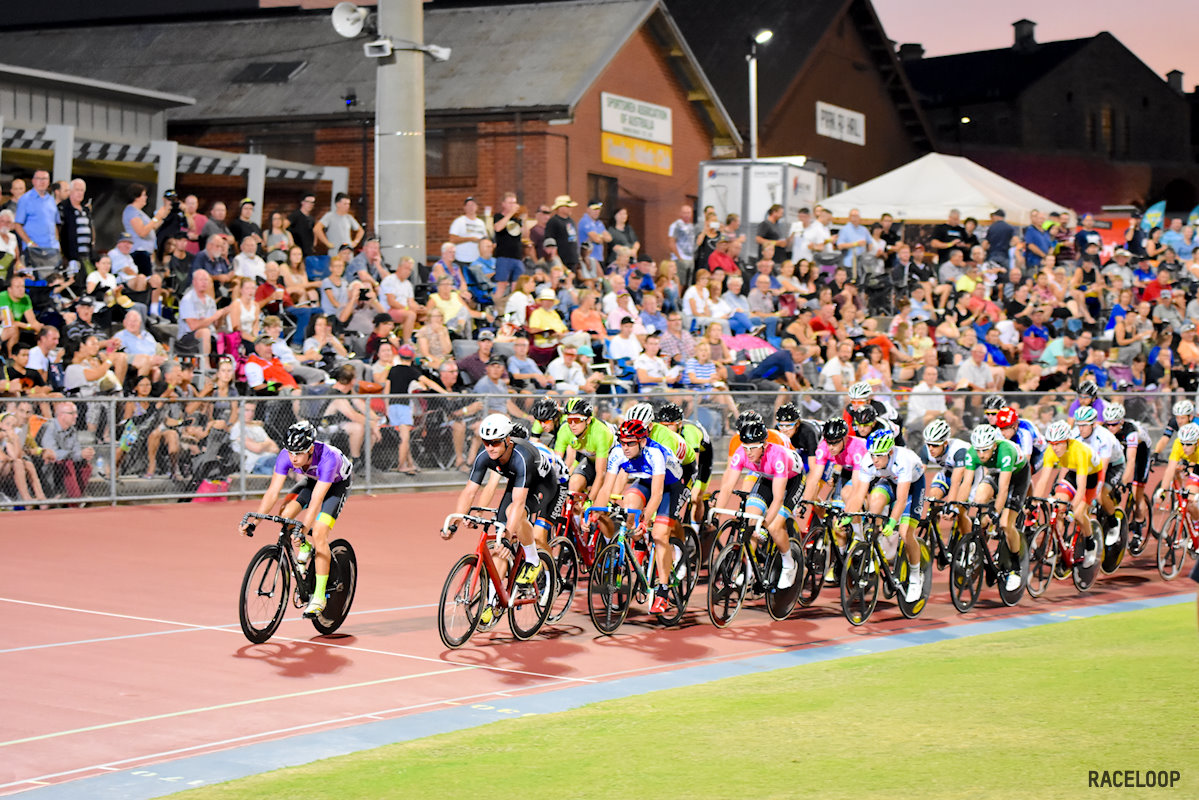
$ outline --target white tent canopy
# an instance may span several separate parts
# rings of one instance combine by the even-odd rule
[[[858,208],[864,220],[876,220],[884,213],[890,213],[897,221],[937,223],[944,222],[950,209],[958,208],[963,218],[974,217],[985,225],[992,211],[1003,208],[1008,222],[1014,225],[1028,225],[1030,211],[1037,209],[1044,213],[1051,211],[1068,211],[1062,205],[1026,189],[964,157],[932,153],[824,200],[822,204],[837,219],[845,219],[851,209]]]

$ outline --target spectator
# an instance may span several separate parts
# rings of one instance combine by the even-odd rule
[[[239,205],[239,217],[228,224],[234,239],[234,243],[242,243],[246,238],[250,238],[254,241],[256,254],[262,255],[261,251],[263,243],[262,228],[252,219],[257,206],[254,200],[248,197],[242,199]]]
[[[842,252],[841,265],[850,270],[854,270],[858,260],[868,253],[868,245],[873,241],[869,230],[862,224],[859,210],[855,208],[849,211],[848,220],[838,233],[835,247]]]
[[[212,294],[212,284],[208,272],[199,268],[192,275],[192,286],[180,301],[179,314],[178,340],[181,345],[190,348],[198,348],[202,356],[207,358],[212,349],[212,335],[216,325],[226,318],[232,306],[218,310]]]
[[[667,316],[667,330],[661,337],[661,352],[663,356],[670,359],[674,364],[681,365],[694,355],[694,342],[691,336],[683,330],[683,315],[677,311],[672,311]]]
[[[762,388],[772,390],[776,388],[775,384],[780,384],[794,392],[801,392],[803,388],[799,380],[794,360],[798,354],[798,344],[794,339],[787,338],[782,341],[782,348],[770,354],[746,374],[746,379]],[[707,342],[701,342],[696,348],[707,347]]]
[[[266,281],[265,262],[258,254],[259,245],[257,236],[246,236],[240,240],[240,251],[233,261],[232,271],[235,276],[260,281]]]
[[[440,309],[431,307],[429,314],[428,322],[416,334],[416,342],[422,359],[428,362],[433,368],[437,368],[441,363],[452,356],[452,344],[449,330],[444,322],[443,313]],[[448,289],[448,285],[443,282],[443,286]]]
[[[44,468],[43,485],[53,487],[51,491],[56,494],[60,486],[69,498],[81,498],[92,473],[92,463],[95,456],[95,448],[81,446],[76,428],[77,411],[74,402],[55,403],[54,417],[46,422],[39,432],[39,441]]]
[[[510,376],[511,385],[519,391],[529,390],[544,391],[552,388],[554,383],[551,378],[543,373],[534,360],[529,357],[529,340],[524,337],[520,337],[513,343],[514,355],[509,357],[507,363],[507,371]]]
[[[305,359],[331,376],[342,367],[348,365],[354,370],[356,377],[364,379],[369,371],[364,363],[358,359],[353,359],[351,354],[339,338],[333,334],[330,318],[323,314],[317,314],[312,321],[312,334],[305,339],[301,348],[301,355],[310,357]]]
[[[579,345],[567,342],[561,348],[559,356],[549,363],[545,372],[554,380],[556,391],[565,394],[594,394],[602,377],[598,372],[588,375],[579,358]]]
[[[347,244],[355,249],[365,234],[361,225],[352,215],[350,211],[351,201],[349,195],[340,191],[335,197],[334,208],[321,217],[314,227],[314,236],[316,243],[325,248],[331,256],[337,254],[342,246]]]
[[[368,431],[373,445],[382,441],[381,428],[387,420],[372,413],[369,402],[364,399],[351,397],[354,387],[355,373],[353,368],[347,365],[336,370],[331,394],[334,398],[325,409],[325,418],[331,421],[335,427],[346,434],[348,440],[349,452],[355,473],[364,467],[363,450]]]
[[[84,201],[86,194],[86,182],[77,178],[71,181],[68,197],[60,203],[58,208],[59,216],[62,221],[60,241],[62,245],[63,257],[67,262],[68,275],[75,276],[84,265],[90,267],[93,260],[93,245],[95,241],[95,233],[90,208]]]
[[[852,341],[845,339],[836,343],[835,349],[830,344],[830,351],[834,353],[826,361],[820,372],[822,381],[821,388],[824,392],[844,393],[854,381],[854,370],[850,362],[853,355],[854,347]]]
[[[226,205],[222,202],[218,201],[213,203],[208,218],[203,227],[198,245],[199,249],[206,249],[210,240],[214,238],[220,238],[225,242],[226,246],[231,245],[236,241],[226,221],[227,211]]]
[[[49,191],[50,180],[49,173],[43,169],[37,169],[32,176],[33,191],[20,194],[15,211],[15,233],[24,244],[27,266],[48,266],[61,258],[58,230],[61,220],[54,194]],[[31,256],[35,257],[44,264],[30,263]]]
[[[495,413],[505,414],[532,423],[532,418],[511,399],[508,384],[504,378],[505,364],[502,358],[494,356],[487,362],[485,376],[477,381],[472,389],[474,393],[483,397],[458,411],[459,416],[464,418]],[[472,439],[472,444],[469,452],[459,468],[463,471],[468,471],[473,463],[481,441],[476,432]]]
[[[487,363],[491,360],[496,335],[489,331],[482,331],[478,338],[478,348],[476,352],[469,355],[457,362],[461,374],[466,375],[470,384],[475,384],[485,375]],[[513,338],[513,345],[515,348],[515,341],[519,341],[523,336]],[[506,373],[501,373],[501,377],[507,378]]]
[[[27,503],[47,500],[40,479],[33,463],[24,453],[24,443],[17,426],[17,416],[8,412],[0,412],[0,480],[12,485],[21,500]],[[6,491],[11,491],[8,486],[4,486]],[[42,504],[41,509],[49,507]]]
[[[192,262],[192,269],[193,281],[196,270],[205,270],[212,279],[222,284],[229,282],[234,277],[232,266],[228,260],[226,252],[228,245],[228,240],[222,236],[210,236],[207,241],[202,252],[198,254]],[[113,264],[114,272],[120,273],[120,265],[117,257],[110,253],[113,258]],[[123,243],[124,237],[118,241],[118,248]]]
[[[660,301],[656,294],[649,293],[643,297],[642,308],[640,315],[640,321],[646,332],[654,332],[663,333],[667,328],[667,319],[660,309]]]
[[[10,199],[1,208],[15,213],[20,197],[26,193],[27,189],[26,182],[20,178],[15,178],[10,185]]]
[[[379,236],[372,234],[365,237],[361,252],[352,256],[347,265],[346,271],[352,277],[364,285],[369,285],[377,289],[382,281],[392,272],[382,256]]]
[[[63,351],[58,346],[60,335],[58,329],[48,325],[42,327],[38,334],[36,346],[31,349],[28,364],[29,368],[39,372],[43,380],[56,390],[62,388],[62,361]]]
[[[760,254],[766,247],[777,248],[787,247],[788,237],[783,234],[780,222],[784,213],[783,205],[773,204],[769,208],[765,217],[758,225],[755,234],[755,240]]]
[[[365,346],[365,353],[367,360],[376,360],[380,344],[384,342],[390,342],[393,346],[398,348],[400,342],[394,335],[395,324],[389,314],[378,314],[374,319],[374,329],[367,339]]]
[[[437,291],[429,297],[427,307],[429,323],[417,333],[418,342],[422,332],[433,322],[434,314],[439,314],[444,323],[439,326],[452,330],[459,338],[470,338],[474,313],[463,301],[459,293],[453,291],[452,280],[448,277],[443,277],[437,281]]]
[[[633,366],[636,372],[638,391],[653,391],[665,389],[669,385],[678,383],[682,375],[682,367],[670,367],[667,362],[660,354],[660,334],[652,331],[645,339],[644,351],[634,359]]]
[[[550,347],[560,344],[573,344],[577,347],[590,342],[590,335],[585,332],[570,332],[554,307],[558,298],[551,288],[543,287],[537,291],[537,307],[530,312],[527,329],[535,336],[535,344],[540,347]]]
[[[407,395],[427,389],[439,393],[445,393],[445,389],[426,375],[412,363],[415,354],[410,346],[402,345],[397,352],[397,363],[388,373],[383,392],[388,395]],[[405,397],[389,399],[387,416],[389,424],[399,431],[399,444],[397,470],[405,474],[413,475],[419,472],[411,456],[410,441],[414,418],[411,400]]]
[[[578,235],[581,242],[587,242],[591,244],[591,256],[600,262],[605,264],[605,245],[614,241],[613,237],[599,217],[604,204],[598,198],[594,198],[589,202],[587,210],[578,225]]]
[[[277,459],[278,447],[269,436],[261,422],[256,419],[257,403],[248,399],[242,405],[242,412],[239,421],[230,428],[231,447],[242,457],[242,471],[248,474],[259,475],[268,475],[272,473]]]
[[[165,349],[145,329],[140,313],[132,309],[125,314],[122,324],[122,329],[113,337],[124,353],[114,353],[114,363],[118,363],[115,356],[124,356],[128,366],[132,366],[138,375],[150,377],[153,382],[161,381],[161,367],[165,362]]]
[[[960,211],[956,209],[950,209],[948,216],[948,221],[935,227],[931,239],[931,246],[936,251],[938,264],[943,264],[950,260],[951,252],[958,251],[964,256],[966,251],[965,246],[966,231],[961,222]]]
[[[549,241],[553,240],[557,255],[568,270],[575,271],[579,262],[579,239],[576,225],[571,215],[571,209],[576,207],[577,203],[568,195],[557,196],[551,206],[553,214],[546,223],[543,244],[547,262],[552,258]]]
[[[907,413],[904,424],[907,428],[921,430],[934,419],[945,416],[948,410],[943,390],[938,383],[938,372],[936,366],[927,366],[921,370],[921,380],[909,394]]]
[[[671,224],[668,231],[672,252],[671,256],[678,270],[680,281],[689,281],[693,270],[697,235],[696,227],[693,221],[693,209],[688,203],[680,207],[680,217]]]
[[[304,193],[300,199],[299,207],[288,216],[285,227],[295,244],[301,248],[302,253],[305,258],[315,254],[314,246],[315,242],[314,233],[315,220],[313,214],[317,198],[311,193]]]
[[[1,387],[4,395],[37,397],[50,395],[52,390],[43,374],[37,370],[29,368],[31,348],[25,344],[18,344],[14,354],[2,367],[3,381]]]
[[[612,262],[617,247],[625,247],[630,257],[635,260],[639,254],[641,248],[641,244],[633,227],[629,222],[629,213],[627,207],[620,206],[616,210],[613,217],[613,224],[609,232],[612,246],[608,255],[608,261]]]
[[[635,319],[631,316],[625,316],[620,320],[618,334],[607,340],[605,356],[610,360],[615,361],[626,360],[630,363],[644,350],[635,333]]]
[[[0,342],[4,343],[7,352],[10,357],[23,331],[38,333],[44,328],[34,315],[32,302],[25,290],[26,280],[24,276],[14,275],[10,280],[7,290],[0,292],[0,319],[5,314],[11,315],[10,325],[0,326]]]
[[[244,367],[246,384],[256,395],[272,395],[296,390],[298,386],[297,381],[272,351],[275,340],[267,335],[262,335],[255,343],[253,354],[248,356]]]
[[[957,389],[974,392],[984,392],[1003,387],[1001,383],[997,388],[995,374],[987,362],[987,350],[984,344],[974,344],[971,349],[969,359],[963,360],[957,371]],[[975,397],[972,406],[980,405]]]

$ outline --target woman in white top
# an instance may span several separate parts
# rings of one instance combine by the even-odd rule
[[[270,218],[269,228],[264,237],[265,241],[266,260],[283,263],[287,260],[290,249],[295,246],[290,232],[285,228],[283,215],[279,212],[273,212]]]
[[[711,300],[711,315],[721,327],[725,334],[732,335],[729,319],[736,309],[730,303],[723,299],[724,289],[724,280],[726,273],[722,271],[716,271],[710,276],[708,284],[708,293]]]
[[[707,270],[702,268],[696,270],[694,285],[688,288],[683,295],[681,302],[683,318],[683,328],[685,332],[691,331],[693,321],[698,322],[700,329],[716,319],[713,318],[710,295],[708,285],[710,274]]]
[[[504,315],[511,314],[518,324],[523,325],[527,320],[529,306],[533,304],[532,291],[534,280],[533,275],[521,275],[514,283],[512,293],[508,296],[504,311]]]
[[[227,318],[232,329],[240,332],[243,341],[252,346],[259,336],[260,330],[260,316],[261,306],[255,299],[257,284],[253,278],[247,277],[240,277],[234,280],[234,294],[231,304],[231,310]]]
[[[108,296],[110,292],[115,293],[117,286],[117,278],[112,272],[111,258],[105,253],[101,253],[97,258],[94,265],[96,270],[87,275],[85,286],[87,293],[100,300],[110,307],[116,299]]]
[[[379,343],[376,360],[371,366],[372,380],[377,383],[385,383],[390,369],[398,363],[395,348],[390,341],[383,340]]]
[[[13,267],[13,271],[6,271],[5,274],[11,274],[21,266],[19,242],[18,238],[12,230],[16,217],[11,209],[0,210],[0,268],[6,262]]]

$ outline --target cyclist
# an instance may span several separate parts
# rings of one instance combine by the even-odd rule
[[[991,423],[1000,430],[1004,437],[1011,441],[1018,447],[1034,474],[1040,470],[1043,463],[1045,443],[1041,433],[1032,422],[1020,418],[1012,407],[1005,406],[996,412]]]
[[[877,418],[884,421],[885,426],[896,432],[896,442],[902,446],[902,427],[897,409],[888,404],[873,397],[873,389],[867,381],[858,381],[850,386],[847,393],[849,400],[847,405],[843,412],[843,417],[848,424],[853,424],[853,411],[867,407],[873,409]]]
[[[944,419],[938,418],[929,423],[923,431],[924,446],[919,453],[925,465],[938,470],[932,481],[927,493],[928,500],[953,500],[964,475],[965,456],[970,444],[960,439],[951,437],[951,429]],[[948,517],[943,516],[938,519],[938,536],[942,528],[949,527]],[[981,474],[975,474],[975,484],[981,480]]]
[[[976,427],[971,434],[971,443],[966,453],[963,478],[954,498],[959,502],[970,501],[985,504],[993,502],[1007,543],[1007,563],[998,565],[1007,571],[1004,588],[1010,592],[1017,590],[1022,584],[1021,555],[1023,538],[1016,527],[1016,520],[1028,495],[1031,473],[1028,463],[1017,446],[1003,437],[995,426],[985,423]],[[974,524],[964,515],[961,521],[963,530],[969,532]],[[984,473],[982,481],[972,488],[976,472],[981,469]]]
[[[1112,433],[1125,454],[1125,468],[1120,480],[1134,496],[1134,508],[1139,509],[1150,474],[1151,465],[1149,455],[1148,436],[1138,423],[1127,419],[1125,407],[1117,403],[1110,403],[1104,407],[1103,418],[1104,427]],[[1129,527],[1134,537],[1141,537],[1141,527],[1145,521],[1136,519],[1129,519]]]
[[[741,443],[739,435],[740,428],[747,422],[752,421],[765,422],[759,411],[747,410],[739,414],[734,424],[734,435],[730,438],[728,455],[731,459]],[[774,429],[768,429],[768,442],[790,447],[790,440],[780,432]]]
[[[876,514],[886,513],[889,517],[883,532],[888,538],[895,533],[897,526],[904,543],[909,569],[905,597],[908,603],[917,602],[924,586],[921,571],[921,550],[917,537],[917,522],[922,513],[925,488],[924,466],[917,454],[908,448],[896,445],[896,434],[890,430],[879,430],[871,434],[866,443],[867,456],[862,459],[858,468],[864,481],[860,488],[855,477],[852,501],[846,505],[851,512],[860,510],[865,498],[870,512]]]
[[[805,473],[810,471],[811,461],[821,440],[821,430],[815,422],[802,420],[798,408],[792,403],[788,402],[780,406],[775,413],[776,426],[780,433],[788,437],[792,448],[796,450],[800,457]]]
[[[1090,447],[1098,456],[1101,462],[1100,469],[1101,476],[1113,474],[1118,470],[1122,473],[1125,460],[1125,453],[1119,442],[1111,432],[1098,424],[1098,417],[1095,408],[1083,404],[1074,411],[1075,437]],[[1105,544],[1114,544],[1118,539],[1122,509],[1118,513],[1109,491],[1106,481],[1101,477],[1098,492],[1100,501],[1101,517],[1105,531]]]
[[[561,455],[565,455],[566,449],[564,442],[569,436],[564,424],[565,416],[554,399],[547,397],[542,397],[533,403],[530,413],[533,419],[533,423],[531,431],[534,436],[540,437],[544,433],[553,436],[553,447]]]
[[[1089,509],[1096,496],[1098,486],[1102,479],[1099,456],[1088,445],[1071,437],[1071,425],[1063,420],[1057,420],[1048,425],[1044,434],[1049,447],[1046,451],[1043,468],[1038,478],[1034,497],[1045,497],[1051,482],[1058,474],[1060,468],[1064,473],[1054,487],[1054,499],[1072,504],[1074,517],[1087,537],[1083,565],[1088,568],[1094,564],[1098,556],[1098,546],[1090,534],[1091,524]]]
[[[764,423],[751,421],[743,426],[740,433],[742,443],[730,461],[723,477],[721,488],[714,506],[724,509],[742,473],[756,477],[752,494],[747,498],[746,509],[764,517],[763,524],[778,546],[781,556],[781,570],[777,584],[779,589],[788,589],[794,584],[799,566],[791,552],[787,526],[803,486],[803,470],[795,451],[767,442],[767,430]]]
[[[1195,415],[1194,404],[1188,400],[1182,400],[1175,403],[1172,408],[1173,420],[1167,423],[1153,449],[1153,455],[1157,456],[1170,444],[1173,438],[1183,426],[1194,421]]]
[[[594,415],[594,409],[588,401],[580,397],[569,398],[565,406],[565,424],[561,427],[567,434],[565,450],[570,464],[573,460],[573,469],[569,478],[569,491],[574,492],[587,492],[590,505],[599,501],[601,487],[607,475],[607,463],[614,441],[614,433],[611,427]]]
[[[682,436],[696,453],[696,472],[688,487],[691,495],[692,509],[691,520],[699,519],[704,492],[711,478],[714,450],[713,444],[706,428],[698,422],[684,419],[682,408],[673,402],[667,402],[657,410],[655,420],[670,430]]]
[[[459,495],[456,513],[466,514],[475,502],[489,471],[494,471],[508,480],[496,517],[504,521],[509,534],[515,536],[523,549],[525,559],[515,583],[522,588],[533,585],[539,576],[541,567],[535,544],[534,527],[540,528],[540,538],[547,539],[555,520],[562,515],[562,494],[560,490],[560,475],[557,464],[530,442],[512,437],[513,424],[508,417],[497,413],[484,418],[477,429],[483,446],[472,465],[467,484]],[[444,529],[441,533],[443,539],[450,539],[454,533]],[[505,569],[506,562],[502,558],[499,564],[502,573]]]
[[[689,486],[698,469],[696,450],[678,433],[655,420],[656,415],[653,406],[648,403],[638,403],[627,410],[624,415],[625,422],[634,419],[640,421],[650,433],[650,438],[673,452],[682,467],[684,486]]]
[[[867,438],[875,431],[888,430],[895,434],[897,443],[902,441],[902,437],[899,433],[897,428],[884,417],[878,415],[873,406],[866,405],[854,409],[849,413],[851,420],[850,424],[855,435],[863,439]]]
[[[315,584],[312,596],[304,614],[306,618],[314,617],[325,609],[327,585],[331,562],[328,535],[344,507],[350,488],[353,466],[349,458],[333,445],[316,441],[316,429],[309,421],[301,420],[291,425],[286,432],[283,449],[277,456],[271,481],[258,507],[258,513],[265,514],[274,506],[285,481],[293,472],[300,476],[301,482],[296,484],[285,498],[281,516],[295,519],[301,508],[307,511],[300,521],[312,534],[312,545],[301,544],[297,556],[301,562],[307,561],[309,549],[315,550]],[[248,533],[252,523],[241,524],[241,532]]]
[[[1102,414],[1105,404],[1099,397],[1099,386],[1091,380],[1085,380],[1079,385],[1076,398],[1067,409],[1067,416],[1072,418],[1079,408],[1090,407],[1094,409],[1098,419]]]
[[[1191,493],[1187,506],[1189,515],[1192,520],[1199,519],[1199,477],[1196,473],[1196,468],[1199,464],[1199,425],[1188,423],[1179,429],[1177,438],[1172,446],[1161,482],[1155,494],[1155,500],[1161,503],[1167,489],[1173,486],[1173,482],[1180,464],[1185,472],[1183,487]]]
[[[821,440],[811,463],[811,478],[806,482],[803,499],[809,502],[818,499],[847,497],[852,491],[855,471],[864,459],[866,452],[865,440],[849,435],[849,426],[841,418],[835,418],[824,424]],[[833,535],[840,552],[844,555],[847,543],[844,529],[838,526],[833,528]],[[810,509],[801,527],[805,533],[810,529],[811,513]],[[830,574],[834,566],[830,563]]]
[[[617,432],[618,447],[611,448],[607,467],[608,474],[601,495],[607,497],[623,496],[627,509],[641,509],[642,513],[637,532],[639,538],[652,531],[659,582],[650,607],[650,613],[659,614],[666,612],[669,598],[667,586],[673,568],[674,552],[668,541],[674,526],[687,502],[687,494],[682,478],[682,468],[673,451],[650,439],[650,432],[644,423],[636,419],[623,421]]]

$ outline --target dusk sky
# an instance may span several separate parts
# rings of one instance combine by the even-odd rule
[[[1034,36],[1039,42],[1088,37],[1106,30],[1117,38],[1160,76],[1173,69],[1182,69],[1184,90],[1191,92],[1199,81],[1199,37],[1195,24],[1197,8],[1194,0],[1089,0],[1085,3],[1061,3],[1047,6],[1041,0],[1011,0],[998,4],[974,0],[966,4],[960,0],[872,0],[889,38],[899,43],[915,42],[924,45],[926,57],[971,51],[994,49],[1011,46],[1013,39],[1012,23],[1024,17],[1037,23]]]

